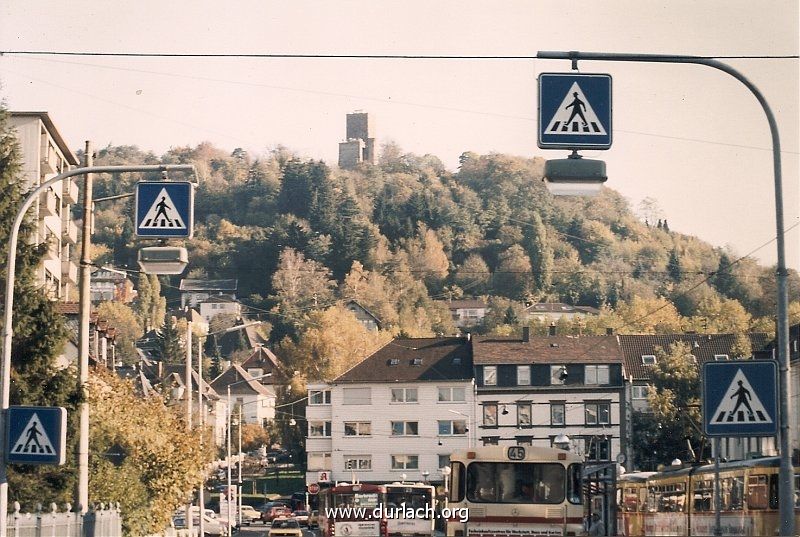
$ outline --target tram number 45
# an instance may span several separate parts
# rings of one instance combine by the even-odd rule
[[[518,446],[510,446],[507,451],[507,455],[510,460],[525,460],[525,451],[524,447]]]

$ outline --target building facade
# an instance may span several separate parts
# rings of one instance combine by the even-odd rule
[[[358,480],[362,482],[383,483],[405,480],[442,483],[441,468],[447,465],[451,451],[468,448],[473,442],[474,433],[469,424],[475,410],[474,389],[469,343],[465,338],[436,338],[393,340],[353,368],[330,383],[309,384],[306,414],[308,425],[306,445],[307,455],[307,483],[318,482],[324,477],[331,481]]]
[[[347,114],[346,121],[346,140],[339,143],[339,154],[338,165],[342,168],[352,168],[362,163],[377,164],[376,140],[374,136],[374,124],[367,113],[359,112]]]
[[[33,240],[37,244],[48,244],[44,259],[37,272],[38,279],[51,297],[64,301],[77,300],[78,272],[75,249],[78,239],[78,229],[72,219],[71,206],[78,202],[78,187],[73,177],[47,188],[35,203],[31,212],[35,215],[36,228]],[[22,175],[28,189],[34,188],[46,181],[78,165],[79,161],[59,133],[47,112],[10,112],[11,122],[16,131],[22,154]]]

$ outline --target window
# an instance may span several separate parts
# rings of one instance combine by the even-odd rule
[[[585,365],[585,384],[590,385],[605,385],[609,384],[609,365]]]
[[[309,421],[309,437],[331,437],[331,421]]]
[[[725,510],[739,511],[743,509],[744,491],[744,482],[743,477],[732,477],[730,478],[725,478],[721,480],[721,487],[722,509]]]
[[[344,470],[372,470],[371,459],[371,455],[344,455]]]
[[[418,422],[414,421],[392,421],[391,426],[392,436],[418,436]]]
[[[642,358],[642,364],[647,365],[655,365],[657,361],[655,355],[642,355],[641,360]]]
[[[485,403],[483,407],[483,425],[490,427],[496,427],[498,424],[497,420],[498,408],[498,403]]]
[[[371,422],[344,422],[344,436],[371,436]]]
[[[645,385],[633,385],[632,388],[632,399],[639,400],[646,400],[648,397],[649,386]]]
[[[438,420],[438,430],[440,436],[448,436],[465,435],[468,429],[465,420]]]
[[[309,405],[327,405],[331,404],[331,394],[330,390],[309,390]]]
[[[531,384],[531,371],[530,366],[526,365],[521,366],[517,366],[517,385],[526,386]]]
[[[417,388],[391,388],[391,403],[416,403],[418,400],[418,395]]]
[[[421,366],[423,363],[423,359],[421,358],[412,358],[410,364],[410,365],[415,366]]]
[[[470,502],[481,503],[516,503],[539,504],[558,504],[564,501],[567,481],[566,470],[563,465],[552,463],[529,463],[509,464],[494,462],[479,462],[473,461],[466,470],[466,497]],[[485,437],[483,441],[491,441],[492,437]]]
[[[694,512],[709,512],[714,510],[713,500],[714,488],[714,480],[699,480],[694,482],[693,503],[692,507]]]
[[[516,436],[516,439],[517,445],[524,446],[532,446],[533,437],[531,436]]]
[[[448,454],[439,454],[438,457],[438,468],[442,468],[449,467],[450,465],[450,455]]]
[[[343,388],[343,405],[367,405],[371,404],[371,390],[368,386],[364,388]]]
[[[419,469],[419,459],[418,455],[391,455],[391,466],[392,470]]]
[[[309,452],[307,460],[308,470],[312,471],[317,470],[331,470],[331,453],[327,452]]]
[[[482,441],[484,446],[497,445],[499,445],[499,437],[497,436],[488,436],[486,437],[482,437],[481,440]]]
[[[729,360],[729,356],[726,354],[715,354],[714,356],[714,360],[717,361],[725,361]]]
[[[551,385],[563,385],[567,378],[567,373],[566,366],[562,365],[551,365]]]
[[[586,439],[586,449],[585,451],[587,460],[598,461],[606,461],[610,460],[610,440],[605,438],[599,438],[594,437]]]
[[[778,509],[778,481],[777,477],[774,473],[773,475],[752,475],[748,477],[748,507],[751,509]]]
[[[550,407],[551,425],[556,426],[561,426],[565,425],[565,403],[561,402],[551,402]]]
[[[518,427],[532,427],[532,404],[529,402],[517,402],[517,423]]]
[[[585,403],[585,425],[593,425],[610,424],[610,403]]]
[[[389,365],[391,366],[395,366],[399,365],[400,361],[398,358],[391,358],[389,361]]]
[[[484,366],[483,369],[484,376],[483,383],[486,386],[492,386],[497,385],[497,366]]]
[[[465,389],[462,387],[438,387],[438,402],[461,402],[465,401]]]

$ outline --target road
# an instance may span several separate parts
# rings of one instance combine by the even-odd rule
[[[241,531],[237,534],[234,534],[234,537],[266,537],[269,530],[269,525],[266,526],[260,523],[257,523],[251,526],[242,527]],[[303,537],[319,537],[320,535],[319,530],[308,530],[307,528],[303,528]]]

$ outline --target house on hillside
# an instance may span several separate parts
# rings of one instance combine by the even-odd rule
[[[529,328],[523,328],[522,337],[500,337],[486,336],[473,338],[473,356],[477,394],[477,411],[474,419],[477,426],[479,443],[483,445],[525,445],[551,447],[557,435],[567,435],[572,451],[583,454],[591,461],[612,461],[620,453],[624,453],[630,425],[625,419],[624,404],[623,356],[617,338],[613,336],[530,336]]]
[[[241,304],[231,295],[220,294],[211,296],[203,300],[198,303],[200,314],[206,323],[210,323],[212,319],[218,315],[223,314],[231,315],[238,319],[241,317],[242,309]]]
[[[486,314],[488,309],[487,305],[483,300],[475,298],[469,299],[460,299],[447,301],[443,301],[449,310],[454,324],[459,328],[467,328],[475,326],[481,323]]]
[[[116,328],[109,325],[107,320],[99,318],[96,312],[91,312],[89,322],[89,362],[113,369],[117,366],[115,354],[115,346]],[[77,302],[61,302],[55,304],[56,312],[66,317],[67,338],[63,351],[56,361],[57,368],[65,368],[77,362],[79,354],[79,325],[80,307]]]
[[[99,269],[93,272],[90,279],[90,298],[92,303],[96,303],[108,301],[113,301],[125,303],[129,303],[133,301],[137,295],[133,283],[125,274],[115,270]]]
[[[218,393],[205,379],[201,379],[196,369],[191,370],[191,393],[192,419],[195,424],[202,422],[211,427],[216,445],[220,447],[224,443],[227,424],[227,400]],[[161,375],[158,383],[161,393],[167,394],[168,404],[186,408],[186,398],[189,394],[186,389],[186,369],[184,364],[163,364],[160,369]],[[202,389],[203,405],[199,407],[198,398],[198,388]]]
[[[392,341],[340,376],[329,383],[309,383],[308,388],[308,404],[306,411],[308,426],[306,443],[307,459],[307,483],[318,482],[322,471],[331,480],[350,480],[354,478],[366,483],[383,483],[402,480],[442,483],[442,473],[438,470],[449,464],[449,454],[455,449],[465,449],[472,445],[474,432],[469,429],[468,421],[474,412],[474,392],[470,346],[467,338],[430,338],[412,339],[400,338]]]
[[[756,358],[772,358],[772,351],[766,350],[769,340],[766,334],[749,334],[753,355],[745,357],[735,356],[733,351],[736,340],[736,334],[692,334],[640,335],[618,335],[624,357],[626,374],[631,381],[630,394],[630,402],[632,410],[646,412],[650,409],[647,400],[649,386],[651,382],[651,368],[657,364],[657,347],[667,352],[673,343],[682,342],[689,346],[698,368],[702,368],[702,364],[709,361],[721,361]],[[776,447],[773,438],[752,437],[754,438],[723,438],[721,444],[722,455],[730,460],[747,458],[752,454],[774,455]]]
[[[180,283],[179,288],[181,295],[181,307],[182,309],[188,306],[193,308],[197,307],[200,302],[216,295],[228,295],[235,299],[238,285],[238,281],[234,279],[216,280],[208,280],[184,278]]]
[[[599,315],[600,310],[590,306],[577,306],[561,303],[536,303],[526,307],[523,311],[522,318],[524,322],[528,322],[532,320],[536,320],[553,322],[563,318],[571,320],[577,317],[584,317],[594,315]]]
[[[285,373],[282,368],[277,357],[267,347],[259,346],[254,349],[252,353],[241,365],[244,370],[253,377],[263,377],[258,381],[266,385],[282,385],[286,384],[288,380]],[[267,374],[271,375],[265,377]]]
[[[357,319],[367,330],[376,331],[381,328],[380,320],[370,311],[355,300],[350,300],[345,304],[345,308],[353,313]]]
[[[244,423],[258,424],[263,427],[275,418],[275,410],[277,395],[275,386],[263,384],[257,380],[239,365],[234,364],[219,376],[211,382],[211,387],[225,399],[230,392],[232,411],[236,412],[241,408]]]

